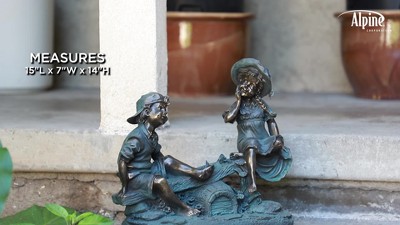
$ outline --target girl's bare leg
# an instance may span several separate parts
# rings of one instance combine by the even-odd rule
[[[256,174],[255,176],[256,168],[256,149],[252,148],[250,148],[246,150],[244,155],[248,171],[248,178],[247,176],[248,182],[248,192],[251,193],[255,192],[257,190],[256,183]]]

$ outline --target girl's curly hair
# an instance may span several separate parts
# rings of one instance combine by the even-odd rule
[[[256,94],[254,98],[256,102],[261,108],[263,111],[269,114],[271,113],[271,110],[268,105],[264,102],[260,96],[261,93],[263,89],[264,82],[265,82],[263,77],[257,69],[252,67],[247,67],[243,68],[240,68],[238,72],[240,72],[239,73],[238,77],[241,84],[247,80],[249,80],[256,83]],[[270,96],[274,95],[271,91]]]
[[[252,67],[243,67],[245,68],[241,68],[237,71],[239,72],[238,75],[239,81],[240,83],[244,83],[247,79],[248,80],[255,83],[256,85],[256,95],[258,95],[262,93],[264,82],[265,82],[263,77],[257,69]]]

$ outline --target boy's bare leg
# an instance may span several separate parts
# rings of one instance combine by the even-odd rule
[[[157,195],[166,202],[166,204],[172,208],[175,212],[189,216],[196,216],[200,214],[200,210],[194,209],[190,207],[181,201],[180,200],[171,189],[168,184],[165,178],[157,175],[156,174],[153,185],[153,190],[155,193]]]
[[[214,168],[212,165],[200,170],[190,166],[189,165],[178,160],[171,156],[166,156],[164,159],[164,163],[169,170],[187,175],[196,179],[202,181],[206,180],[212,175]]]

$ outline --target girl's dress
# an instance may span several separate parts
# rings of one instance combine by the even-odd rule
[[[242,99],[242,102],[237,117],[236,116],[238,134],[237,147],[239,152],[244,153],[248,148],[255,148],[258,154],[256,158],[257,166],[256,171],[259,176],[265,180],[273,182],[282,179],[287,173],[291,165],[292,159],[290,149],[286,146],[281,149],[283,150],[276,151],[272,151],[274,143],[276,139],[276,135],[270,135],[265,126],[266,121],[275,118],[276,115],[269,111],[264,111],[255,99]],[[234,102],[233,106],[237,104]],[[263,103],[267,106],[265,102]]]

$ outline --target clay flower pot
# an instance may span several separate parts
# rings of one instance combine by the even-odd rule
[[[169,94],[176,95],[194,96],[203,95],[224,95],[234,93],[235,88],[233,83],[230,80],[230,70],[232,65],[238,60],[245,57],[247,41],[247,20],[252,17],[250,13],[216,13],[182,12],[168,12],[167,17],[168,59],[168,88]]]
[[[364,29],[359,26],[359,21],[360,15],[357,14],[357,18],[353,18],[353,13],[336,14],[341,22],[341,48],[343,64],[349,80],[354,90],[356,96],[365,98],[380,99],[400,99],[400,10],[395,10],[391,11],[376,11],[384,16],[384,21],[380,24],[383,26],[365,26]],[[361,17],[373,17],[380,14],[361,12]]]

